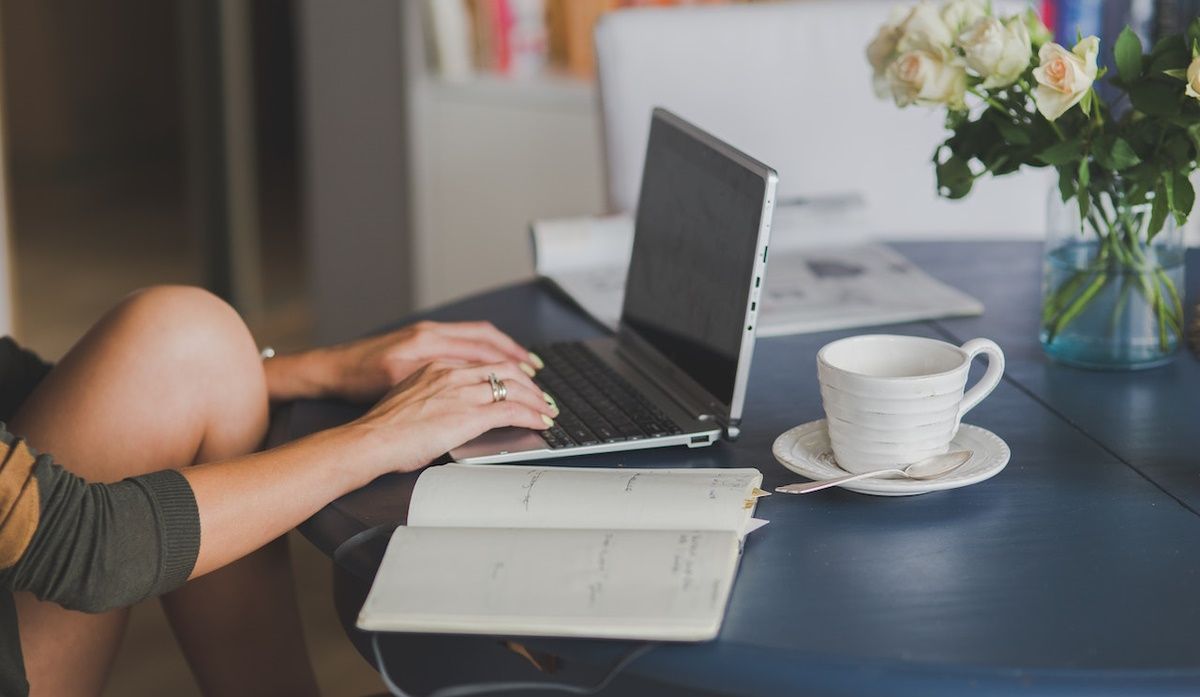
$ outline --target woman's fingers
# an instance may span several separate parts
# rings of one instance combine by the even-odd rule
[[[439,358],[477,363],[489,364],[516,360],[509,354],[490,344],[470,339],[443,335],[439,335],[430,340],[428,349]],[[528,365],[528,358],[516,361]]]
[[[510,362],[481,365],[458,366],[444,360],[425,365],[409,380],[396,387],[381,403],[380,408],[399,413],[422,404],[434,407],[432,414],[453,416],[494,404],[512,404],[535,417],[523,419],[520,424],[530,428],[544,428],[548,426],[547,420],[558,416],[558,407],[523,371]],[[497,400],[490,379],[493,374],[502,385],[503,399]]]
[[[542,391],[524,371],[511,363],[503,362],[497,363],[469,366],[460,368],[455,371],[454,380],[459,384],[469,384],[474,382],[488,384],[490,375],[494,375],[511,387],[515,385],[523,387],[541,398],[544,395]]]
[[[486,344],[503,353],[510,359],[521,363],[532,364],[534,368],[541,369],[541,360],[527,350],[506,334],[502,332],[489,322],[466,322],[450,323],[438,325],[438,330],[447,336],[470,340]]]
[[[518,383],[510,383],[506,381],[502,383],[505,393],[504,399],[496,401],[491,385],[487,383],[467,385],[459,389],[464,391],[467,400],[476,405],[486,405],[494,402],[498,403],[506,401],[521,404],[552,419],[558,415],[557,407],[552,407],[543,397],[540,391],[533,391]]]
[[[496,428],[512,426],[537,430],[545,430],[553,425],[553,421],[550,417],[536,409],[517,401],[505,401],[486,404],[476,408],[474,411],[476,418],[480,419],[480,433]]]

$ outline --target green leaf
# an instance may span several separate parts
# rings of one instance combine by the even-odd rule
[[[1128,85],[1132,84],[1141,76],[1143,48],[1139,37],[1134,33],[1130,27],[1126,26],[1122,31],[1116,41],[1114,49],[1114,56],[1118,71],[1123,82]]]
[[[1077,199],[1081,220],[1086,220],[1088,216],[1091,202],[1089,189],[1090,181],[1090,171],[1087,158],[1084,158],[1080,160],[1077,172]]]
[[[1028,145],[1031,141],[1029,132],[1024,128],[1012,122],[1008,116],[995,110],[989,109],[987,112],[988,118],[994,123],[1001,135],[1007,142],[1018,145]]]
[[[1187,44],[1193,47],[1193,58],[1197,57],[1198,51],[1196,47],[1200,42],[1200,16],[1190,22],[1186,30]]]
[[[1188,43],[1181,34],[1173,34],[1162,39],[1155,46],[1150,55],[1150,65],[1147,72],[1151,75],[1156,75],[1170,69],[1186,68],[1191,59]]]
[[[1082,156],[1083,141],[1078,138],[1057,143],[1036,154],[1036,159],[1047,164],[1056,166],[1063,165],[1073,162]]]
[[[993,165],[990,170],[994,176],[1001,176],[1018,171],[1022,165],[1022,161],[1018,158],[1006,159]]]
[[[1178,226],[1184,226],[1195,204],[1195,192],[1186,172],[1177,172],[1172,178],[1173,184],[1172,207]]]
[[[1141,163],[1141,159],[1126,139],[1118,137],[1114,138],[1098,138],[1092,145],[1092,154],[1099,166],[1117,173]]]
[[[1111,151],[1112,169],[1118,171],[1124,170],[1135,165],[1139,164],[1141,160],[1131,146],[1125,139],[1118,137],[1112,143]]]
[[[957,199],[965,197],[970,191],[973,185],[974,177],[967,160],[956,155],[952,155],[943,162],[937,164],[935,169],[939,194],[950,199]]]
[[[1131,86],[1128,92],[1135,109],[1147,115],[1169,117],[1178,115],[1182,107],[1181,100],[1184,91],[1174,85],[1158,82],[1148,82],[1144,81]]]
[[[1172,78],[1180,80],[1185,81],[1187,80],[1186,73],[1186,69],[1169,69],[1162,72],[1162,74]]]
[[[1200,110],[1192,113],[1186,113],[1168,118],[1167,121],[1173,125],[1186,129],[1196,124],[1200,124]]]
[[[1200,157],[1200,122],[1187,127],[1187,133],[1192,140],[1197,152],[1197,156]]]
[[[1059,173],[1058,186],[1061,198],[1064,203],[1070,200],[1075,194],[1075,183],[1073,174],[1065,167],[1058,168]]]
[[[1151,212],[1151,216],[1147,233],[1148,241],[1153,239],[1161,230],[1165,222],[1168,211],[1166,187],[1165,188],[1161,180],[1156,187]]]
[[[1088,115],[1091,110],[1095,94],[1093,90],[1089,89],[1084,95],[1082,99],[1080,100],[1079,105],[1081,112]]]
[[[1173,53],[1182,52],[1186,53],[1187,49],[1187,42],[1184,37],[1178,34],[1172,34],[1162,38],[1155,43],[1149,55],[1152,60],[1156,60],[1162,56]]]

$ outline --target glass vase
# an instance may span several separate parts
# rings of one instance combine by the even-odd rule
[[[1183,311],[1180,293],[1184,287],[1185,246],[1182,232],[1169,217],[1158,234],[1149,237],[1151,204],[1127,205],[1118,179],[1116,188],[1090,196],[1084,217],[1076,197],[1063,202],[1057,190],[1051,193],[1048,209],[1048,230],[1044,253],[1040,341],[1046,354],[1053,360],[1077,367],[1107,370],[1131,370],[1149,368],[1171,362],[1182,342]]]

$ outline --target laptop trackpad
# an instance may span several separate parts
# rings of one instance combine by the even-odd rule
[[[542,450],[548,447],[543,439],[532,430],[512,427],[507,427],[492,430],[451,451],[451,456],[456,460],[509,453]]]

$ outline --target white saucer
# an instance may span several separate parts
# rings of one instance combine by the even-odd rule
[[[950,450],[971,450],[974,454],[964,465],[944,476],[934,480],[919,480],[877,477],[856,481],[841,486],[846,489],[860,493],[887,496],[905,496],[956,488],[984,481],[1000,472],[1010,460],[1010,449],[1003,440],[988,430],[968,424],[961,424],[958,432],[951,442]],[[831,479],[848,474],[838,466],[831,449],[825,420],[821,419],[792,428],[782,434],[775,440],[772,450],[777,460],[787,468],[812,480]]]

